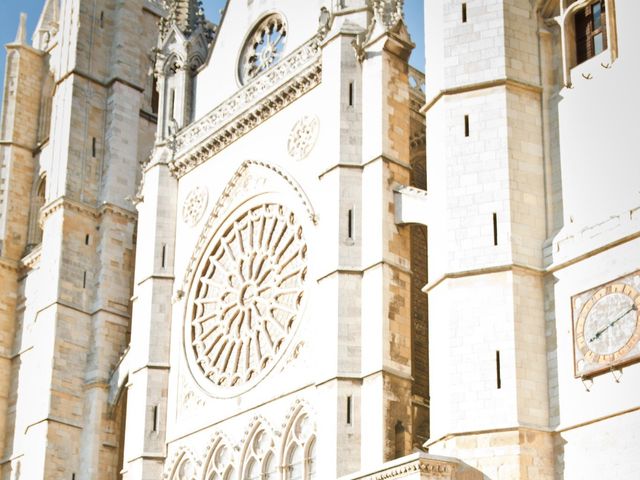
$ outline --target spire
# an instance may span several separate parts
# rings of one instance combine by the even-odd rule
[[[16,36],[15,43],[21,45],[26,45],[26,33],[27,33],[26,29],[27,13],[20,13],[20,20],[19,25]]]
[[[34,33],[33,41],[34,47],[45,50],[54,35],[55,36],[58,30],[59,22],[59,0],[46,0],[45,5],[44,6]]]
[[[205,23],[204,13],[201,0],[167,0],[169,13],[167,17],[167,23],[176,25],[181,32],[188,36],[200,26]]]

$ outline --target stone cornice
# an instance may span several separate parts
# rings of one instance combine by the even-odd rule
[[[114,204],[106,202],[98,207],[94,207],[68,198],[61,197],[47,204],[41,211],[40,221],[41,227],[47,218],[60,209],[68,209],[97,219],[106,215],[114,215],[122,217],[130,221],[137,221],[137,214]]]
[[[319,84],[321,80],[322,68],[320,54],[319,37],[315,36],[271,69],[263,73],[204,117],[185,129],[177,135],[174,142],[175,158],[171,163],[172,172],[179,178],[265,121]]]
[[[456,459],[434,456],[423,453],[417,453],[386,463],[380,469],[374,472],[362,472],[344,477],[339,480],[388,480],[408,477],[413,478],[418,478],[414,474],[426,474],[428,477],[419,477],[432,479],[436,478],[449,479],[453,479],[457,469],[458,463]]]
[[[0,269],[4,269],[15,272],[18,272],[19,268],[19,263],[14,260],[4,257],[0,257]]]

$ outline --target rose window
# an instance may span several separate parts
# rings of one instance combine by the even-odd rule
[[[197,369],[216,387],[239,388],[256,382],[272,367],[283,352],[297,324],[303,296],[306,273],[306,247],[302,227],[298,225],[295,215],[285,207],[274,203],[255,207],[242,214],[215,236],[199,265],[190,305],[190,321],[187,330],[187,349],[191,349]]]
[[[239,77],[242,84],[246,83],[276,63],[282,58],[282,54],[285,46],[287,33],[286,26],[283,19],[278,14],[273,14],[264,19],[253,32],[247,40],[243,49],[240,60],[239,69]]]

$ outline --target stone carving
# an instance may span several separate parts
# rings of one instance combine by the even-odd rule
[[[198,121],[181,131],[175,139],[176,159],[171,164],[173,173],[180,177],[281,110],[320,83],[322,70],[320,58],[319,37],[315,36],[289,55],[272,68],[259,75],[218,107]]]
[[[207,448],[205,466],[205,480],[224,480],[234,478],[234,453],[228,442],[219,432],[214,438]]]
[[[283,206],[275,204],[262,204],[242,213],[214,236],[197,269],[196,280],[192,286],[186,336],[187,351],[191,350],[192,368],[206,381],[203,386],[222,396],[239,394],[259,381],[275,364],[282,355],[296,327],[302,302],[307,271],[306,262],[307,249],[302,230],[293,213]]]
[[[313,115],[314,116],[305,116],[296,122],[291,131],[288,142],[288,152],[291,157],[297,160],[301,160],[307,157],[315,145],[318,136],[319,126],[319,120],[317,116]]]
[[[284,433],[280,451],[280,462],[290,474],[290,478],[316,478],[316,426],[309,414],[308,408],[304,402],[298,400],[288,415],[284,426]]]
[[[195,226],[202,217],[206,208],[208,200],[208,192],[206,188],[201,186],[198,186],[191,190],[184,201],[183,206],[182,214],[184,222],[191,226]]]
[[[163,476],[164,479],[175,480],[196,480],[196,475],[201,463],[195,460],[193,453],[188,448],[181,447],[176,451],[171,460],[167,463],[168,467]]]
[[[264,191],[263,186],[269,177],[272,183],[275,179],[279,182],[285,182],[281,185],[293,192],[305,208],[309,219],[316,225],[318,221],[318,217],[312,207],[309,199],[298,184],[285,172],[277,166],[272,164],[253,160],[246,160],[239,168],[228,183],[210,214],[194,248],[194,252],[185,271],[181,288],[175,294],[174,301],[179,301],[187,290],[195,269],[197,260],[201,257],[221,214],[230,208],[233,199],[247,191],[249,187],[257,191]]]
[[[287,33],[286,25],[282,17],[277,14],[272,14],[267,17],[256,27],[247,40],[243,49],[238,67],[239,82],[243,85],[271,67],[275,64],[280,61],[286,43]]]

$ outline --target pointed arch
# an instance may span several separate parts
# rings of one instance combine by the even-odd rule
[[[33,183],[29,216],[29,224],[27,244],[25,253],[28,253],[36,247],[42,242],[43,232],[40,222],[40,212],[46,201],[46,173],[44,173]]]
[[[260,417],[255,417],[250,424],[243,441],[240,462],[239,480],[280,480],[280,468],[277,461],[275,443],[276,434],[267,422]]]
[[[206,448],[204,466],[202,472],[201,480],[235,480],[234,475],[236,471],[235,469],[236,461],[233,446],[227,437],[222,432],[216,432],[212,437]]]
[[[192,451],[185,447],[179,447],[173,456],[172,460],[169,464],[169,468],[165,471],[164,478],[170,480],[198,480],[197,474],[200,464],[195,458]]]
[[[182,285],[178,294],[178,300],[187,291],[190,284],[198,261],[201,257],[215,229],[219,219],[224,213],[231,210],[252,197],[247,195],[246,191],[251,189],[253,196],[277,191],[288,192],[306,212],[309,219],[313,224],[317,224],[318,218],[309,198],[298,183],[279,167],[270,163],[252,160],[245,160],[230,179],[212,210],[199,236],[184,274]]]
[[[283,473],[283,480],[308,480],[315,479],[316,465],[316,448],[317,440],[315,417],[306,403],[298,399],[287,418],[287,422],[281,446],[280,456]]]

